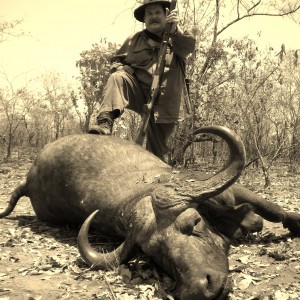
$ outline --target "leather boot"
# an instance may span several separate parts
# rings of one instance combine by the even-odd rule
[[[91,126],[88,132],[88,133],[93,134],[107,135],[111,135],[112,133],[112,129],[114,121],[113,113],[109,112],[102,112],[97,118],[97,125],[95,125]]]

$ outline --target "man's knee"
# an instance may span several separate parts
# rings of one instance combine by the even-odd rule
[[[109,76],[107,84],[123,84],[124,80],[124,74],[121,74],[125,72],[120,71],[112,73],[110,76]]]

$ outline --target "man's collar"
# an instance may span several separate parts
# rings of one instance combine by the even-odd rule
[[[155,34],[150,32],[149,30],[145,29],[143,30],[147,37],[158,43],[161,43],[162,42],[162,38],[159,36]]]

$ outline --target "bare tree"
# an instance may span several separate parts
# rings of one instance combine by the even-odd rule
[[[116,44],[109,42],[105,39],[101,39],[100,42],[92,45],[92,49],[80,52],[81,59],[77,61],[76,65],[79,69],[80,73],[79,79],[81,86],[78,96],[75,92],[72,95],[73,104],[80,119],[81,127],[83,132],[88,132],[92,117],[100,101],[108,76],[109,76],[110,60],[116,49]],[[78,109],[80,105],[82,109]],[[83,115],[81,114],[83,109]]]
[[[6,21],[1,21],[0,24],[0,43],[5,41],[11,37],[17,37],[24,36],[25,34],[19,27],[23,22],[23,20],[17,19],[18,20]]]
[[[66,84],[58,73],[49,71],[42,76],[42,96],[43,94],[42,100],[45,108],[50,116],[50,124],[48,124],[51,131],[50,136],[55,140],[62,136],[66,135],[66,127],[69,120],[74,129],[73,132],[75,132],[77,127],[77,122],[74,121],[73,106],[71,96],[71,87]]]
[[[3,86],[0,91],[0,103],[4,118],[5,126],[3,135],[5,135],[6,145],[6,151],[5,160],[9,159],[11,155],[14,135],[20,126],[23,120],[30,110],[34,105],[35,100],[32,94],[28,89],[28,83],[20,88],[15,88],[12,80],[9,79],[5,73],[1,73],[3,81],[7,83]]]

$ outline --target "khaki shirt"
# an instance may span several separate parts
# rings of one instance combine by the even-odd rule
[[[180,113],[181,105],[185,92],[183,86],[185,83],[185,66],[186,58],[195,48],[195,38],[191,33],[185,32],[182,34],[178,32],[174,35],[171,38],[166,57],[166,62],[163,77],[160,97],[154,108],[155,119],[157,123],[171,123],[176,122],[181,118]],[[122,64],[129,65],[134,71],[139,83],[145,94],[148,102],[150,95],[150,90],[153,76],[157,63],[160,44],[149,38],[143,30],[128,38],[117,52],[113,60],[112,70]]]

